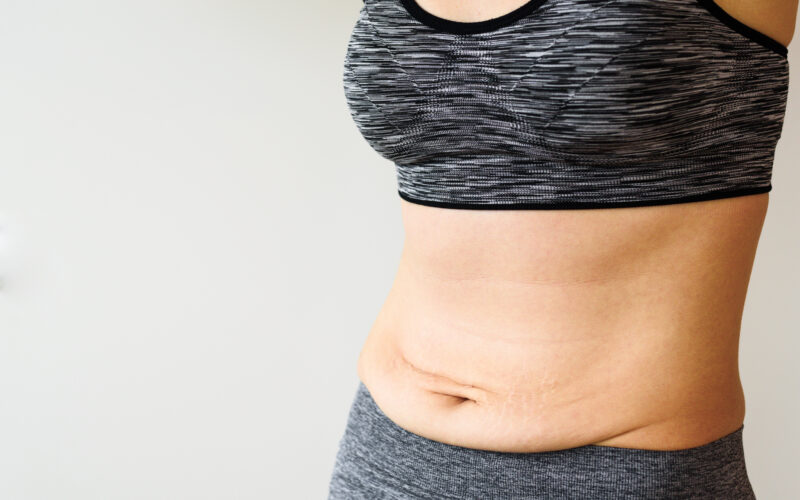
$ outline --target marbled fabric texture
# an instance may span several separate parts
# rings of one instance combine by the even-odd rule
[[[774,154],[782,129],[788,95],[789,65],[785,55],[730,27],[696,0],[546,0],[521,18],[485,33],[453,33],[430,27],[410,14],[402,0],[365,0],[346,47],[343,76],[344,95],[357,128],[372,148],[396,166],[399,194],[408,201],[444,207],[484,209],[517,208],[584,208],[665,204],[769,192]]]

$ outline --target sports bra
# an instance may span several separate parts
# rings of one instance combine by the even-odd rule
[[[437,17],[412,0],[365,0],[351,33],[344,60],[343,87],[348,109],[361,135],[378,154],[395,164],[399,196],[409,202],[447,208],[492,209],[596,208],[669,204],[770,192],[774,153],[782,131],[788,93],[789,69],[786,46],[732,17],[712,0],[531,0],[506,14],[485,21],[461,22]]]

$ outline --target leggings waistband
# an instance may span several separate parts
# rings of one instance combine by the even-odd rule
[[[548,452],[510,453],[461,447],[432,440],[403,429],[389,419],[377,405],[364,384],[359,382],[339,448],[329,486],[329,500],[388,499],[613,499],[621,498],[654,499],[755,499],[746,473],[742,439],[743,426],[722,438],[701,446],[679,450],[651,450],[590,445]]]

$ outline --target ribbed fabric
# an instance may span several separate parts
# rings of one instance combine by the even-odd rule
[[[475,499],[531,500],[590,499],[633,499],[664,500],[699,499],[739,500],[755,498],[745,467],[742,442],[743,427],[706,445],[677,451],[648,450],[590,445],[556,451],[532,453],[506,453],[459,447],[428,439],[399,427],[380,410],[363,383],[359,383],[330,480],[328,500]]]
[[[487,209],[516,208],[584,208],[665,204],[769,192],[774,154],[782,129],[788,94],[789,68],[786,47],[730,16],[711,0],[533,0],[508,15],[483,23],[460,23],[441,19],[421,9],[414,0],[366,0],[353,28],[344,59],[343,89],[354,122],[370,146],[396,166],[399,194],[408,201],[441,207]]]

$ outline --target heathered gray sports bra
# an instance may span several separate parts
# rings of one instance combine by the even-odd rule
[[[413,0],[365,0],[347,46],[343,77],[345,97],[356,126],[371,147],[396,166],[399,196],[412,203],[449,208],[509,209],[595,208],[670,204],[770,192],[774,151],[781,135],[788,93],[789,71],[786,46],[734,18],[711,0],[532,0],[505,15],[481,22],[457,22],[432,15]]]

